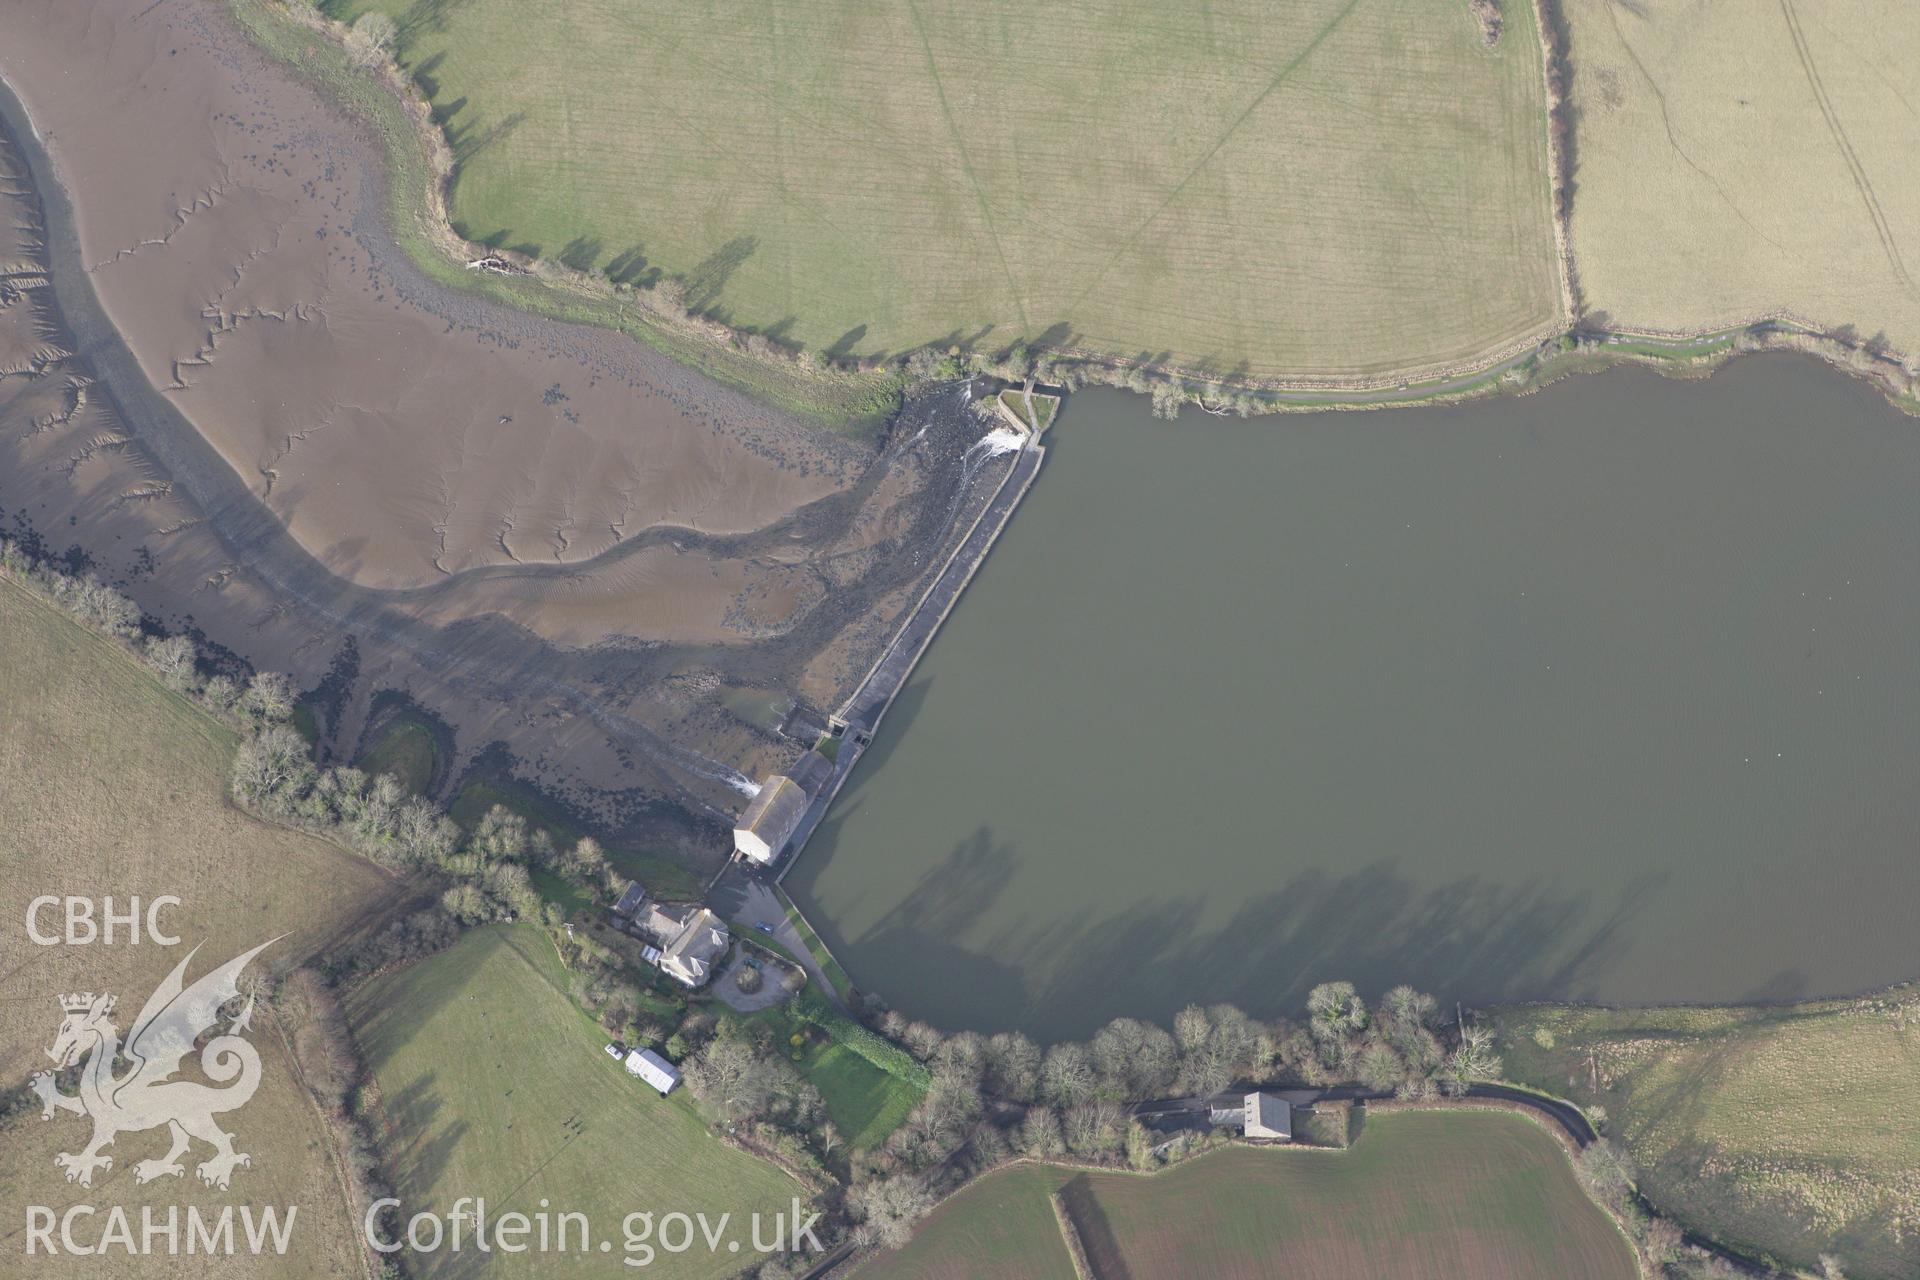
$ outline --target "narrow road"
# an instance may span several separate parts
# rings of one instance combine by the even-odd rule
[[[787,876],[869,743],[882,718],[1007,523],[1032,482],[1044,458],[1045,449],[1033,443],[1020,451],[975,523],[893,637],[884,653],[837,713],[845,725],[831,775],[814,795],[784,850],[777,857],[772,869],[775,884]]]
[[[1464,1095],[1468,1098],[1495,1099],[1525,1105],[1552,1122],[1582,1149],[1598,1137],[1583,1113],[1570,1103],[1514,1087],[1490,1083],[1470,1084]],[[1247,1090],[1241,1089],[1207,1097],[1184,1097],[1153,1100],[1133,1105],[1130,1113],[1144,1121],[1174,1121],[1208,1113],[1213,1107],[1238,1108]],[[1345,1085],[1314,1089],[1277,1089],[1269,1091],[1297,1106],[1308,1106],[1321,1101],[1389,1101],[1395,1096],[1393,1091],[1360,1085]]]
[[[799,933],[788,919],[785,904],[780,895],[762,876],[734,861],[710,887],[706,900],[710,908],[748,937],[770,937],[794,956],[831,1006],[844,1015],[852,1016]],[[757,927],[763,924],[772,929],[769,935]]]

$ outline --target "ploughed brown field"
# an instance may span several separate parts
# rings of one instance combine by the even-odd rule
[[[740,802],[738,774],[776,767],[799,748],[725,710],[729,696],[796,693],[818,707],[837,705],[999,465],[969,463],[965,450],[983,430],[956,395],[892,436],[857,438],[815,428],[711,383],[622,334],[555,322],[452,291],[414,270],[386,232],[385,152],[357,120],[246,39],[223,4],[149,6],[136,0],[39,1],[10,14],[0,73],[13,98],[0,146],[0,331],[0,528],[122,587],[153,617],[262,668],[288,671],[311,694],[323,752],[351,759],[368,745],[363,729],[376,694],[403,693],[449,727],[451,787],[484,750],[501,744],[521,777],[611,825],[667,843],[687,841],[689,818],[727,819]]]

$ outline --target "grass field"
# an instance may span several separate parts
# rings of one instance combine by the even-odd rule
[[[1125,1274],[1137,1280],[1174,1280],[1186,1276],[1250,1277],[1280,1275],[1318,1280],[1439,1280],[1555,1277],[1559,1280],[1635,1280],[1637,1268],[1625,1237],[1579,1187],[1565,1153],[1549,1135],[1524,1118],[1504,1114],[1411,1112],[1371,1117],[1360,1140],[1346,1153],[1231,1148],[1152,1177],[1023,1165],[989,1177],[936,1210],[907,1247],[860,1270],[864,1279],[1073,1275],[1047,1196],[1060,1188],[1097,1274]]]
[[[900,1125],[925,1094],[924,1084],[900,1077],[868,1060],[843,1038],[833,1035],[835,1024],[847,1021],[823,1006],[816,1009],[817,1027],[807,1037],[794,1066],[819,1090],[830,1117],[849,1150],[875,1149]],[[749,1016],[773,1027],[779,1048],[788,1050],[790,1036],[798,1029],[780,1005]]]
[[[425,795],[432,785],[440,768],[440,753],[438,743],[430,727],[415,718],[403,715],[391,720],[354,765],[370,775],[392,774],[414,795]]]
[[[15,1275],[110,1277],[257,1277],[272,1280],[291,1275],[357,1280],[363,1277],[356,1223],[336,1168],[328,1125],[295,1074],[289,1055],[263,1019],[256,1019],[251,1037],[263,1061],[259,1089],[245,1106],[221,1117],[222,1127],[234,1135],[234,1148],[252,1157],[250,1165],[235,1171],[229,1191],[207,1187],[194,1175],[193,1164],[208,1152],[197,1144],[182,1176],[137,1184],[133,1168],[138,1161],[163,1155],[168,1147],[165,1130],[123,1133],[113,1143],[114,1166],[87,1188],[65,1182],[54,1162],[55,1153],[79,1151],[90,1129],[84,1120],[67,1114],[54,1123],[41,1123],[36,1112],[0,1138],[0,1201],[12,1210],[0,1228],[0,1251],[23,1268]],[[110,1206],[124,1207],[138,1240],[144,1207],[164,1222],[171,1206],[182,1218],[182,1250],[188,1205],[213,1222],[226,1206],[275,1206],[284,1222],[286,1205],[296,1209],[286,1255],[248,1256],[237,1216],[234,1229],[243,1251],[212,1266],[205,1257],[169,1257],[160,1236],[155,1256],[129,1257],[116,1246],[109,1258],[65,1256],[24,1261],[23,1205],[45,1206],[62,1215],[73,1205],[98,1205],[100,1217],[76,1219],[78,1243],[98,1242]]]
[[[121,1032],[160,979],[195,944],[204,944],[190,979],[279,933],[292,933],[262,956],[281,966],[290,964],[384,893],[391,882],[366,863],[323,841],[255,822],[224,798],[235,739],[223,726],[165,688],[132,659],[9,582],[0,581],[0,906],[7,922],[0,939],[0,1080],[9,1087],[42,1066],[62,1016],[56,997],[65,991],[113,991],[121,1001]],[[125,1205],[137,1224],[141,1206],[194,1205],[215,1216],[223,1204],[298,1205],[292,1241],[304,1275],[359,1275],[350,1213],[328,1155],[329,1137],[267,1021],[257,1018],[251,1039],[264,1061],[259,1093],[222,1121],[254,1162],[236,1173],[228,1193],[203,1187],[193,1174],[136,1185],[133,1165],[167,1149],[163,1132],[127,1132],[113,1145],[114,1166],[87,1189],[64,1182],[52,1156],[84,1147],[89,1126],[70,1114],[43,1125],[36,1112],[0,1139],[0,1203],[65,1208],[72,1204]],[[35,946],[23,926],[28,902],[37,895],[70,893],[97,898],[110,893],[123,911],[130,896],[178,895],[183,903],[160,918],[180,946],[128,945],[123,931],[112,946]],[[162,1257],[113,1262],[114,1275],[200,1275],[205,1261]],[[221,1269],[236,1276],[285,1274],[283,1259],[241,1257]],[[46,1274],[98,1273],[100,1260],[67,1258],[39,1264]],[[20,1214],[0,1225],[0,1253],[24,1249]],[[57,913],[44,913],[40,925],[59,931]]]
[[[979,337],[995,348],[1022,336],[1110,354],[1265,375],[1382,374],[1467,360],[1558,327],[1559,295],[1549,211],[1541,55],[1528,6],[1509,5],[1507,37],[1488,52],[1462,0],[1389,4],[1311,0],[1279,9],[1250,0],[1146,6],[1087,0],[1038,9],[1014,0],[925,0],[876,8],[850,0],[643,7],[593,0],[533,13],[511,0],[336,0],[326,11],[346,21],[376,4],[400,22],[400,58],[431,96],[461,161],[450,210],[461,232],[633,280],[658,271],[683,279],[692,305],[812,348],[859,355]]]
[[[167,690],[133,659],[11,583],[0,581],[0,827],[0,909],[11,924],[0,932],[0,999],[11,1012],[0,1035],[0,1077],[20,1074],[50,1039],[60,1017],[54,996],[65,990],[114,990],[134,1008],[185,952],[152,944],[128,945],[123,929],[114,946],[36,946],[23,926],[29,900],[41,894],[113,897],[121,910],[132,896],[176,895],[183,901],[161,921],[187,947],[204,943],[202,961],[215,964],[282,933],[290,934],[261,957],[287,968],[385,894],[392,881],[370,864],[325,841],[258,822],[232,806],[225,795],[236,737],[202,710]],[[42,916],[42,928],[59,928],[57,911]]]
[[[775,1167],[722,1144],[709,1133],[684,1091],[663,1100],[601,1051],[606,1038],[565,994],[564,976],[550,942],[533,926],[477,929],[450,950],[368,985],[350,1001],[349,1012],[381,1093],[387,1153],[408,1212],[430,1207],[444,1214],[459,1195],[486,1196],[490,1213],[536,1212],[540,1202],[588,1215],[596,1237],[614,1241],[610,1254],[528,1253],[515,1261],[515,1276],[631,1274],[621,1260],[621,1220],[630,1212],[732,1214],[742,1233],[747,1214],[787,1209],[800,1186]],[[718,1276],[738,1271],[742,1258],[700,1246],[683,1254],[660,1253],[646,1273],[674,1276]],[[464,1275],[475,1259],[442,1253],[421,1261],[420,1275]]]
[[[922,1225],[911,1242],[897,1253],[881,1256],[853,1273],[863,1280],[1075,1280],[1076,1273],[1049,1202],[1050,1195],[1073,1178],[1073,1171],[1046,1165],[1021,1164],[979,1180],[939,1208]]]
[[[1502,1013],[1502,1054],[1508,1076],[1607,1111],[1607,1129],[1637,1158],[1643,1190],[1654,1203],[1689,1226],[1734,1246],[1809,1269],[1822,1251],[1840,1256],[1850,1277],[1888,1280],[1920,1274],[1920,1127],[1911,1102],[1920,1091],[1920,993],[1910,989],[1883,997],[1778,1008],[1617,1010],[1548,1006],[1514,1008]]]
[[[1564,0],[1572,37],[1572,101],[1578,120],[1572,244],[1587,304],[1620,326],[1671,330],[1720,327],[1772,309],[1787,309],[1825,327],[1853,326],[1862,338],[1884,332],[1898,350],[1920,351],[1920,167],[1920,99],[1912,69],[1920,55],[1920,29],[1902,0],[1766,0],[1746,6],[1684,0],[1634,5],[1615,0]]]

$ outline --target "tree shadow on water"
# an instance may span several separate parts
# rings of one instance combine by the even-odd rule
[[[1188,1002],[1232,1001],[1257,1018],[1298,1017],[1308,989],[1323,980],[1346,979],[1375,994],[1404,981],[1449,1001],[1481,1003],[1523,998],[1579,998],[1620,960],[1631,922],[1661,886],[1657,876],[1628,886],[1605,908],[1590,895],[1539,883],[1504,884],[1468,876],[1437,884],[1415,880],[1385,860],[1349,871],[1305,870],[1264,891],[1244,893],[1222,923],[1219,890],[1169,890],[1098,917],[1072,898],[1052,903],[1010,898],[1006,890],[1026,861],[984,825],[956,846],[842,958],[855,974],[895,975],[885,993],[907,1012],[944,1025],[987,1031],[1018,1027],[1045,1039],[1085,1035],[1117,1015],[1149,1017],[1164,1023]],[[1098,879],[1103,869],[1091,859],[1084,874]]]

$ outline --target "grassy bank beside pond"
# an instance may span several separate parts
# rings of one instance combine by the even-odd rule
[[[1837,1256],[1854,1280],[1894,1280],[1920,1274],[1920,1126],[1912,1102],[1920,1093],[1920,989],[1905,987],[1872,997],[1788,1006],[1632,1009],[1528,1005],[1499,1011],[1500,1049],[1508,1077],[1604,1112],[1603,1129],[1635,1158],[1641,1190],[1660,1211],[1733,1248],[1811,1271],[1821,1253]]]

